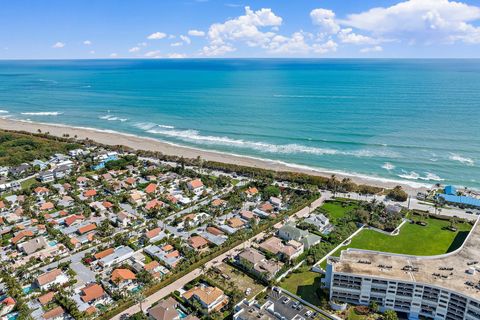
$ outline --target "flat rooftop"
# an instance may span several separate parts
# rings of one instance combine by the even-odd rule
[[[344,250],[338,260],[331,260],[334,272],[340,272],[403,281],[423,283],[456,291],[480,301],[480,290],[474,287],[480,284],[480,227],[478,219],[462,245],[463,246],[453,252],[435,256],[411,256],[355,249]]]

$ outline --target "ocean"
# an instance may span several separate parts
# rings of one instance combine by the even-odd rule
[[[178,60],[88,60],[42,61],[0,61],[0,117],[124,132],[197,148],[279,161],[295,166],[303,166],[325,171],[372,177],[383,180],[396,180],[414,184],[451,184],[480,189],[480,60],[382,60],[336,59],[295,60],[281,59],[184,59]]]

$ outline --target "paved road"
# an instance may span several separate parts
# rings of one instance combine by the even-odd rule
[[[202,268],[197,268],[173,283],[163,288],[146,298],[142,304],[142,307],[144,311],[151,307],[156,302],[167,296],[176,290],[181,289],[184,285],[193,280],[202,274]],[[205,266],[207,269],[213,266],[220,264],[225,258],[234,256],[240,252],[245,248],[249,247],[252,243],[264,237],[266,233],[262,232],[230,250],[210,261]],[[313,202],[311,206],[305,207],[297,212],[288,219],[293,220],[308,215],[310,211],[322,205],[325,200],[330,198],[330,193],[327,192],[318,199]],[[137,304],[110,319],[115,320],[119,320],[122,315],[127,314],[134,314],[141,311],[139,304]]]

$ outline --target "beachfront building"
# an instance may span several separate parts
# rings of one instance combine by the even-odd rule
[[[330,299],[333,307],[338,306],[340,302],[358,305],[368,305],[373,302],[377,303],[381,310],[392,309],[400,313],[407,314],[409,319],[418,319],[422,317],[438,320],[469,320],[480,319],[480,250],[480,228],[478,220],[462,247],[453,252],[436,256],[411,256],[354,249],[344,250],[339,258],[330,258],[327,267],[325,284],[330,290]]]

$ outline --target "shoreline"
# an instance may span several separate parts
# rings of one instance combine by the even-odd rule
[[[292,164],[276,160],[257,158],[253,157],[200,149],[180,145],[148,137],[143,137],[132,134],[94,128],[76,127],[61,124],[45,123],[4,118],[0,118],[0,129],[38,133],[38,129],[51,135],[61,137],[65,134],[69,134],[71,137],[76,135],[78,139],[83,139],[87,138],[102,144],[109,145],[122,145],[137,150],[146,150],[162,152],[163,154],[170,155],[182,156],[186,158],[196,158],[199,156],[203,159],[210,161],[220,162],[265,169],[276,171],[286,171],[300,173],[317,176],[329,177],[334,173],[339,179],[346,178],[350,178],[355,184],[361,184],[370,185],[383,188],[392,188],[400,184],[408,194],[414,195],[418,192],[428,189],[430,185],[421,183],[394,180],[353,174],[332,170],[326,170],[311,168],[307,166]]]

